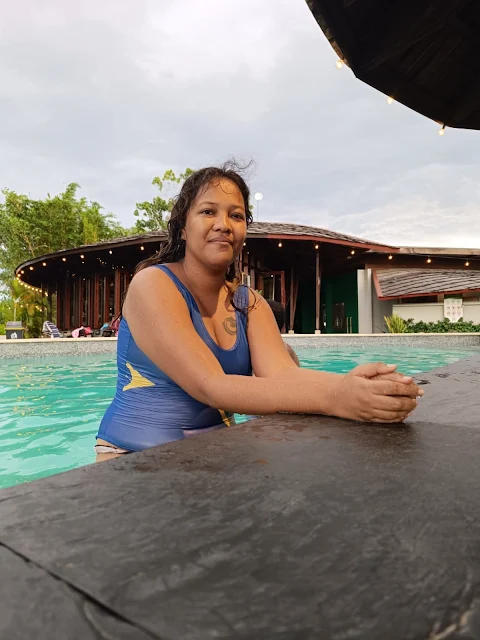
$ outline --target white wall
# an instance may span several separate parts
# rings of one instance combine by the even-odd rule
[[[393,300],[379,300],[374,288],[372,294],[372,299],[373,333],[386,333],[387,331],[385,324],[384,317],[390,317],[392,314],[393,304],[397,301]]]
[[[442,301],[441,303],[409,304],[397,304],[393,305],[393,312],[406,320],[411,318],[416,322],[436,322],[444,320],[444,305]],[[464,312],[462,317],[466,321],[471,321],[477,324],[480,324],[480,302],[464,302],[463,307]]]
[[[412,319],[416,322],[437,322],[444,319],[444,303],[426,303],[424,304],[420,303],[418,304],[397,304],[393,305],[393,313],[398,315],[405,320]]]
[[[372,273],[370,269],[358,269],[357,274],[358,304],[358,318],[359,328],[358,332],[361,334],[368,334],[373,333],[373,311],[372,288]]]
[[[464,302],[464,321],[471,321],[476,324],[480,324],[480,302]]]

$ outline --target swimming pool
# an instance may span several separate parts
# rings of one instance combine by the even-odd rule
[[[75,357],[53,357],[48,359],[12,360],[0,360],[0,489],[9,486],[64,471],[94,462],[94,437],[103,414],[113,397],[116,381],[116,366],[112,354]],[[322,349],[297,349],[302,366],[335,372],[347,372],[357,365],[374,361],[397,363],[401,372],[413,374],[443,366],[478,353],[480,349],[455,350],[371,348],[350,350],[326,348]]]

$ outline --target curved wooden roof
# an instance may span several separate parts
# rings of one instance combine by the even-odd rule
[[[353,0],[341,2],[337,0],[307,0],[308,5],[320,27],[338,56],[351,68],[356,77],[399,102],[431,119],[451,127],[480,129],[480,56],[477,50],[480,39],[480,4],[474,0]]]
[[[262,222],[253,222],[250,226],[247,233],[247,239],[282,239],[287,238],[302,240],[325,242],[379,251],[397,252],[398,248],[352,236],[316,227],[286,223]],[[167,238],[167,231],[159,230],[150,233],[117,238],[63,250],[31,259],[18,266],[15,273],[41,262],[54,258],[106,249],[161,242]]]

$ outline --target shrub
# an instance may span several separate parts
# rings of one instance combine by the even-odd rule
[[[389,333],[406,333],[406,324],[405,320],[396,314],[394,314],[390,317],[385,316],[384,319]]]
[[[437,322],[416,322],[412,319],[405,320],[406,328],[406,332],[411,333],[451,333],[456,332],[463,333],[476,332],[480,333],[480,324],[475,324],[471,321],[464,321],[463,318],[452,324],[448,318]]]

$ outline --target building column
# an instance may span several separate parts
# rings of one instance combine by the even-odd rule
[[[316,275],[315,279],[316,289],[315,317],[315,334],[321,334],[320,325],[320,320],[321,310],[320,306],[321,296],[321,280],[320,257],[320,249],[315,251],[316,267]]]
[[[119,269],[117,268],[114,274],[114,318],[116,318],[120,315],[121,311],[121,274]]]
[[[95,272],[92,279],[92,289],[93,287],[92,296],[92,323],[91,325],[92,329],[99,328],[97,327],[99,315],[100,307],[99,291],[100,287],[100,282],[99,273]]]
[[[50,283],[48,283],[46,292],[47,294],[47,320],[51,322],[52,322],[52,318],[53,298],[52,300],[53,294],[53,289]]]
[[[63,322],[62,311],[65,300],[63,294],[63,281],[57,281],[56,307],[56,325],[61,331],[63,328]]]
[[[298,293],[298,279],[295,274],[294,266],[291,267],[290,282],[290,297],[289,320],[289,334],[294,334],[294,325],[296,308]]]
[[[357,272],[357,286],[358,308],[358,330],[359,334],[369,334],[373,333],[373,299],[374,291],[372,285],[372,273],[371,269],[359,269]]]

